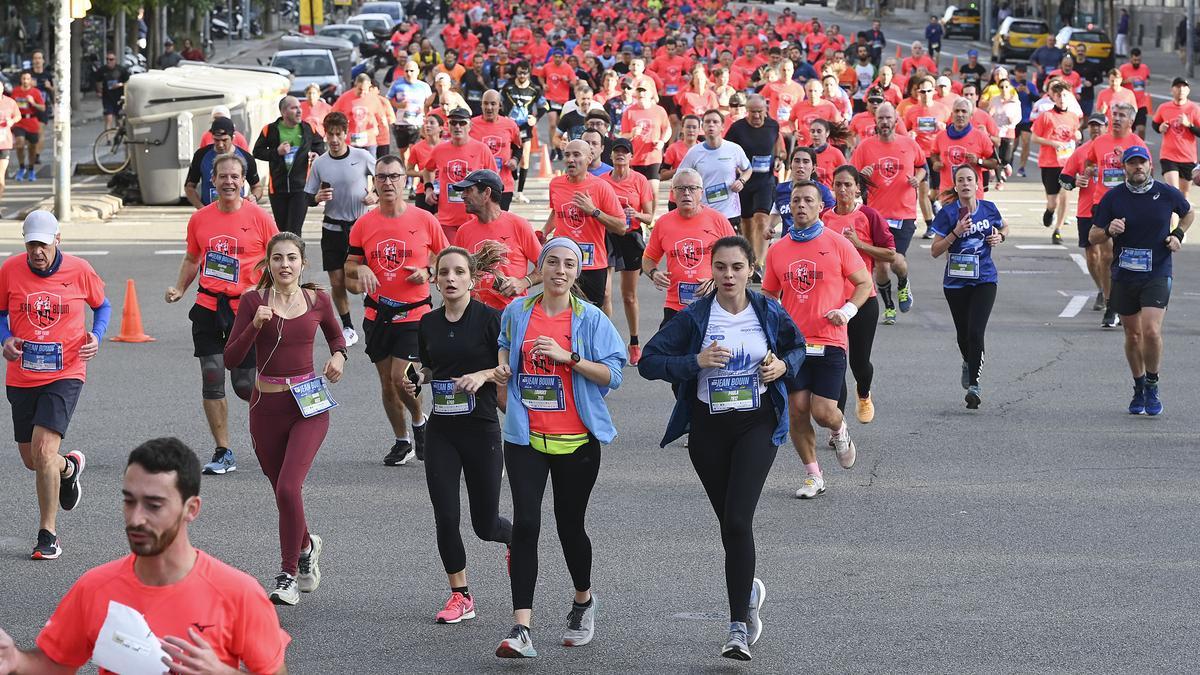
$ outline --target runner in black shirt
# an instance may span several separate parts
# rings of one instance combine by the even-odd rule
[[[530,161],[532,132],[536,125],[539,116],[548,110],[541,85],[531,77],[531,66],[527,61],[517,63],[515,79],[505,84],[501,90],[502,106],[501,113],[513,119],[520,129],[523,148],[521,164],[518,174],[518,181],[516,199],[525,204],[529,201],[523,194]]]

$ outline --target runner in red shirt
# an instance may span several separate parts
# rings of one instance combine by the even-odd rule
[[[859,143],[849,160],[874,185],[867,193],[867,203],[878,211],[886,219],[894,237],[897,254],[894,261],[877,265],[874,272],[874,278],[885,305],[884,325],[894,325],[897,315],[891,292],[892,288],[889,273],[894,269],[897,279],[897,299],[901,313],[909,311],[913,302],[913,295],[908,283],[908,271],[906,254],[914,233],[917,210],[917,191],[927,172],[925,154],[912,138],[896,135],[895,109],[890,103],[883,103],[877,108],[876,123],[877,136]]]
[[[682,89],[674,98],[681,118],[690,115],[701,116],[708,110],[720,108],[719,98],[716,92],[710,85],[704,63],[697,63],[692,67],[690,84]]]
[[[581,139],[569,142],[564,148],[565,175],[551,179],[549,191],[550,211],[542,231],[546,237],[564,236],[576,241],[582,252],[578,282],[586,300],[598,306],[603,306],[607,287],[610,282],[608,274],[607,233],[625,234],[628,228],[624,211],[611,187],[600,179],[590,175],[587,170],[593,151],[586,141]]]
[[[39,530],[31,558],[38,560],[56,559],[61,553],[56,526],[57,510],[73,510],[82,496],[79,479],[86,462],[83,452],[74,451],[62,456],[59,452],[86,377],[86,363],[97,354],[111,312],[102,281],[86,260],[61,252],[59,223],[50,211],[34,210],[25,218],[22,228],[26,254],[9,256],[0,267],[0,342],[8,362],[6,382],[13,415],[14,435],[23,464],[38,475],[35,482],[39,508]],[[94,312],[94,327],[90,333],[85,326],[85,306]]]
[[[950,109],[934,100],[934,78],[929,76],[918,76],[913,87],[917,101],[905,107],[903,118],[906,126],[922,151],[928,157],[933,150],[934,142],[938,135],[945,129],[950,117]],[[940,174],[929,165],[926,177],[927,184],[922,186],[921,193],[924,197],[918,201],[926,226],[926,235],[931,233],[929,227],[933,217],[931,202],[936,200],[940,182]]]
[[[7,170],[9,162],[9,152],[14,146],[14,137],[12,130],[21,120],[21,112],[15,100],[0,91],[0,203],[2,203],[6,182]],[[4,212],[0,211],[0,219]],[[18,166],[21,161],[18,157]]]
[[[556,129],[558,118],[562,111],[563,106],[571,97],[572,85],[578,79],[574,69],[564,61],[565,54],[561,49],[555,48],[550,51],[551,61],[535,71],[545,88],[544,95],[549,105],[548,121],[550,130]]]
[[[966,98],[959,98],[953,103],[951,123],[937,135],[929,158],[931,170],[940,172],[941,184],[951,185],[953,181],[952,174],[956,168],[965,164],[971,167],[976,175],[978,193],[976,199],[982,199],[984,195],[982,177],[984,168],[991,170],[999,168],[999,162],[994,156],[994,146],[985,131],[973,125],[971,119],[974,109],[972,102]]]
[[[836,124],[820,118],[812,122],[809,128],[812,147],[817,156],[815,171],[816,180],[823,185],[831,187],[833,174],[836,168],[847,163],[844,154],[831,141],[840,143],[844,145],[849,136],[844,125]]]
[[[886,101],[882,90],[878,87],[873,87],[867,91],[866,100],[867,109],[863,112],[856,114],[850,121],[848,128],[851,134],[851,138],[847,145],[848,151],[852,151],[861,141],[876,136],[875,117],[878,107]],[[902,120],[896,119],[896,134],[908,136],[908,131]]]
[[[1093,110],[1107,115],[1113,105],[1119,102],[1126,102],[1137,108],[1137,98],[1133,91],[1122,86],[1123,78],[1120,70],[1115,68],[1108,71],[1108,77],[1109,87],[1099,92],[1096,97]],[[1112,123],[1110,116],[1108,122]]]
[[[368,150],[372,155],[376,154],[379,117],[379,96],[371,92],[372,79],[368,73],[361,73],[355,80],[355,87],[338,98],[333,107],[333,111],[341,112],[345,115],[349,123],[348,137],[350,145]]]
[[[1154,114],[1153,120],[1155,129],[1163,135],[1160,160],[1164,181],[1182,192],[1187,197],[1197,159],[1195,127],[1200,126],[1200,106],[1188,100],[1190,86],[1186,78],[1178,77],[1172,81],[1172,100],[1161,104]]]
[[[664,157],[660,169],[660,179],[668,181],[672,179],[683,158],[689,149],[699,141],[701,130],[702,121],[699,115],[686,115],[681,122],[680,138],[669,146],[664,152]],[[673,202],[668,200],[668,210],[673,210],[675,207]]]
[[[1078,246],[1084,249],[1088,271],[1099,292],[1093,306],[1094,311],[1106,310],[1111,285],[1112,241],[1110,237],[1097,244],[1092,244],[1087,237],[1093,222],[1093,210],[1097,200],[1096,191],[1102,184],[1099,178],[1099,167],[1086,161],[1092,152],[1092,144],[1106,132],[1108,119],[1103,112],[1095,112],[1088,118],[1088,129],[1090,140],[1079,147],[1068,160],[1063,168],[1062,175],[1064,186],[1069,189],[1078,188],[1077,213],[1077,228],[1079,233]],[[1122,113],[1127,128],[1132,119],[1131,114],[1136,109],[1131,101]],[[1113,327],[1120,319],[1114,314]],[[1107,315],[1101,324],[1109,323]]]
[[[476,281],[472,296],[491,307],[501,310],[515,297],[524,297],[530,288],[541,282],[540,273],[534,267],[541,249],[530,223],[524,218],[501,208],[503,186],[498,176],[487,169],[470,173],[459,185],[469,218],[458,230],[454,244],[476,254],[486,240],[497,242],[508,249],[504,261],[493,273],[485,274]]]
[[[1052,243],[1061,244],[1061,227],[1066,215],[1066,193],[1061,190],[1059,179],[1063,165],[1075,150],[1076,141],[1080,139],[1080,117],[1066,108],[1065,97],[1069,95],[1069,84],[1056,80],[1049,88],[1048,96],[1054,104],[1053,108],[1044,112],[1032,123],[1032,142],[1041,146],[1038,158],[1046,200],[1042,223],[1046,227],[1053,225]]]
[[[22,180],[32,181],[36,179],[35,166],[36,149],[39,143],[41,130],[40,114],[46,110],[46,104],[43,95],[34,82],[31,71],[23,71],[20,77],[19,86],[12,89],[12,98],[17,103],[21,120],[11,128],[19,167],[13,180],[18,182]]]
[[[666,53],[654,59],[648,66],[648,70],[656,74],[663,82],[662,96],[660,101],[672,121],[673,126],[678,126],[681,112],[675,98],[684,90],[686,82],[685,75],[690,69],[691,63],[687,58],[681,55],[674,40],[668,40],[665,46]]]
[[[654,102],[654,95],[652,91],[640,85],[635,85],[636,102],[625,111],[621,118],[620,136],[631,140],[633,148],[632,169],[650,180],[653,193],[657,194],[660,179],[659,174],[663,157],[663,150],[671,139],[672,131],[670,120],[665,110]]]
[[[809,133],[809,126],[813,120],[822,119],[833,122],[841,122],[842,118],[836,107],[830,102],[823,100],[824,87],[819,79],[814,78],[805,83],[804,90],[808,98],[796,104],[789,119],[794,130],[795,145],[804,146],[810,146],[812,141]]]
[[[230,379],[237,397],[249,402],[255,377],[253,353],[241,364],[225,364],[224,351],[241,295],[257,283],[262,274],[259,264],[265,256],[267,244],[278,231],[273,217],[255,203],[242,197],[246,167],[238,155],[223,155],[214,161],[212,182],[217,191],[217,200],[193,213],[187,224],[186,251],[175,284],[165,290],[166,303],[175,303],[182,299],[193,280],[199,285],[196,300],[188,315],[191,322],[195,356],[199,359],[202,377],[203,409],[216,447],[212,460],[203,468],[206,474],[220,475],[236,470],[235,456],[230,446],[228,426],[228,407],[225,398],[225,369],[230,370]]]
[[[471,119],[470,136],[474,139],[485,143],[491,151],[494,159],[494,170],[502,179],[504,188],[500,203],[503,210],[509,210],[514,194],[514,173],[519,167],[522,150],[522,141],[519,127],[511,118],[500,115],[501,103],[500,93],[495,90],[488,90],[482,95],[481,102],[482,115]]]
[[[915,75],[920,69],[924,69],[927,74],[937,76],[938,71],[936,63],[926,54],[924,46],[919,41],[915,41],[911,44],[910,51],[911,55],[903,60],[901,64],[901,74],[907,77]]]
[[[1121,65],[1119,71],[1123,79],[1123,86],[1132,91],[1135,95],[1137,110],[1134,126],[1135,133],[1144,137],[1146,121],[1150,107],[1150,97],[1148,89],[1151,74],[1148,65],[1142,62],[1142,55],[1141,48],[1131,48],[1129,62]]]
[[[779,79],[765,85],[760,93],[767,100],[769,116],[779,122],[781,131],[789,149],[793,147],[794,141],[792,135],[795,130],[792,119],[792,114],[795,107],[805,99],[805,91],[803,87],[792,79],[794,74],[794,64],[789,60],[785,60],[781,66]]]
[[[614,191],[623,210],[628,229],[625,234],[611,237],[614,249],[621,262],[620,273],[622,298],[629,332],[629,363],[637,366],[641,353],[638,336],[639,330],[639,306],[637,294],[637,286],[642,267],[645,239],[642,226],[653,225],[656,206],[656,199],[649,182],[644,176],[631,170],[632,143],[627,139],[619,138],[613,141],[611,151],[613,169],[601,177]]]
[[[495,158],[488,145],[470,137],[471,118],[469,109],[457,108],[448,112],[450,138],[435,147],[426,163],[423,178],[427,203],[433,200],[434,179],[439,180],[436,200],[438,205],[437,218],[444,231],[444,239],[452,241],[457,228],[466,220],[467,214],[460,195],[453,190],[451,185],[465,179],[468,174],[477,169],[495,169]]]
[[[352,229],[345,269],[348,289],[354,293],[365,293],[364,327],[367,355],[376,368],[381,384],[383,405],[396,440],[383,462],[388,466],[404,465],[415,455],[423,461],[425,421],[418,396],[410,396],[401,384],[410,366],[419,366],[418,337],[418,320],[431,309],[429,282],[433,275],[431,267],[436,254],[450,244],[436,218],[424,211],[408,206],[403,199],[404,173],[402,160],[389,154],[376,163],[375,190],[379,198],[378,207],[359,218]],[[413,418],[413,443],[408,442],[406,410]]]
[[[816,438],[812,422],[830,430],[836,454],[843,469],[852,467],[856,458],[856,448],[849,436],[844,417],[837,405],[845,379],[848,343],[846,327],[869,297],[871,281],[862,259],[846,237],[821,225],[820,215],[824,208],[820,191],[814,183],[803,181],[794,184],[791,199],[792,226],[781,240],[767,251],[762,289],[765,294],[778,298],[805,338],[806,354],[801,370],[788,382],[790,436],[808,474],[796,494],[798,498],[814,498],[825,491],[825,483],[816,456]],[[848,297],[846,292],[851,284],[854,288]]]
[[[703,204],[703,179],[695,169],[680,169],[672,179],[672,198],[679,207],[660,218],[652,230],[646,250],[642,258],[642,269],[658,289],[666,292],[661,327],[700,295],[701,287],[710,279],[712,246],[719,238],[736,235],[727,218],[715,210]],[[667,272],[659,271],[658,266],[665,255]]]
[[[188,529],[201,512],[201,468],[193,450],[176,438],[158,438],[143,443],[130,453],[123,477],[125,535],[132,554],[89,570],[74,583],[43,628],[32,650],[17,650],[11,637],[0,629],[0,673],[74,673],[92,661],[103,675],[112,675],[111,667],[133,672],[225,672],[238,672],[239,665],[254,673],[286,674],[285,656],[291,639],[281,627],[275,610],[258,583],[248,575],[191,546]],[[152,635],[129,636],[110,624],[130,613],[145,621]],[[102,645],[124,644],[116,660]]]
[[[406,168],[408,177],[418,179],[414,188],[416,196],[414,201],[414,205],[433,214],[437,214],[437,196],[441,185],[437,185],[436,168],[432,169],[435,173],[433,193],[427,193],[424,180],[425,170],[433,151],[442,141],[443,120],[438,114],[425,115],[422,127],[420,140],[408,148]],[[426,194],[430,194],[431,202],[426,201]]]

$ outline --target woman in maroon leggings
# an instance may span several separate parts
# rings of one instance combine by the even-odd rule
[[[312,283],[301,284],[301,274],[307,263],[304,241],[294,234],[285,232],[275,235],[268,244],[264,273],[256,290],[244,293],[225,353],[226,363],[241,363],[253,347],[257,374],[255,389],[250,399],[249,426],[257,457],[274,490],[278,507],[282,566],[269,597],[274,604],[296,605],[301,593],[314,591],[320,583],[319,559],[322,543],[320,537],[308,533],[302,500],[302,484],[329,429],[329,409],[335,405],[325,386],[340,379],[346,359],[345,340],[329,295]],[[332,352],[323,369],[323,378],[315,373],[312,356],[314,339],[319,325]]]

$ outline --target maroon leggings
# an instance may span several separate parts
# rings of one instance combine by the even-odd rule
[[[256,388],[251,399],[249,426],[256,453],[263,471],[273,487],[279,512],[279,527],[282,562],[281,570],[293,575],[297,574],[300,551],[309,541],[302,499],[302,486],[317,453],[329,429],[329,414],[326,412],[304,419],[291,392],[263,393]]]

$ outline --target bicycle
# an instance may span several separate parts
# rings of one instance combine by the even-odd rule
[[[104,130],[98,135],[93,144],[92,152],[94,161],[98,169],[106,174],[115,174],[120,172],[128,166],[131,159],[126,138],[127,134],[125,113],[121,112],[117,117],[115,126]]]

